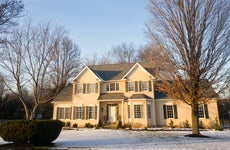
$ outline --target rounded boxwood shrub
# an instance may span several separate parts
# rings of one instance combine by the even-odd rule
[[[27,131],[28,122],[24,121],[20,121],[19,120],[15,121],[11,121],[3,122],[0,126],[0,135],[4,141],[13,142],[18,144],[27,143],[29,139],[29,134]]]
[[[30,143],[38,145],[45,145],[50,143],[56,139],[59,135],[61,131],[62,127],[63,126],[61,121],[55,120],[33,120],[35,121],[31,121],[28,127],[28,129],[31,134],[30,135]]]
[[[50,143],[56,139],[60,133],[63,125],[61,121],[57,120],[35,120],[31,121],[11,121],[5,122],[0,125],[0,135],[5,141],[12,142],[19,144],[26,144],[28,143],[36,145],[45,145]]]

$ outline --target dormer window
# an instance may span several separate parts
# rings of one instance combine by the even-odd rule
[[[119,83],[107,83],[106,86],[106,91],[109,92],[119,91]]]

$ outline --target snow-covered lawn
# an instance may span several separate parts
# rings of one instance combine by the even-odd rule
[[[142,131],[120,130],[98,129],[99,130],[91,129],[79,129],[78,131],[74,130],[63,130],[59,136],[54,142],[55,147],[49,149],[93,149],[187,149],[230,149],[230,130],[220,131],[202,131],[201,133],[205,135],[210,136],[210,138],[196,138],[186,137],[183,135],[191,134],[191,131]],[[0,137],[0,145],[5,143]]]

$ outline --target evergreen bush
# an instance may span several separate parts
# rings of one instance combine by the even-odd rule
[[[200,129],[204,129],[205,128],[204,124],[200,119],[199,123],[199,127]]]
[[[28,142],[29,141],[29,137],[30,133],[27,131],[28,127],[28,122],[24,121],[21,121],[17,120],[15,121],[11,121],[3,122],[0,126],[0,135],[4,141],[13,142],[19,144],[23,144]]]
[[[49,144],[57,138],[61,131],[62,127],[62,122],[58,120],[35,120],[31,121],[13,121],[3,122],[0,126],[0,135],[3,139],[4,140],[9,142],[13,142],[17,144],[28,144],[28,143],[36,145],[44,145]]]
[[[74,128],[78,128],[78,124],[74,123],[72,127]]]
[[[183,127],[186,128],[190,128],[190,124],[189,124],[188,120],[187,120],[183,122]]]

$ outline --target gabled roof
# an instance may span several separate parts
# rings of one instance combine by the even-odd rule
[[[72,84],[70,84],[66,86],[57,96],[52,102],[53,103],[57,102],[72,101],[72,92],[73,88]]]
[[[155,99],[169,99],[169,98],[165,93],[157,91],[154,91]]]
[[[99,81],[100,81],[104,80],[96,73],[90,68],[87,66],[86,66],[80,71],[81,72],[77,74],[77,75],[73,80],[73,81],[77,79],[84,71],[89,70],[91,73],[92,71],[92,73],[95,77],[99,79]]]
[[[141,65],[151,76],[155,76],[154,75],[155,66],[154,63],[128,63],[124,64],[116,64],[98,65],[94,65],[88,66],[98,77],[105,81],[112,80],[121,80],[137,65]]]

